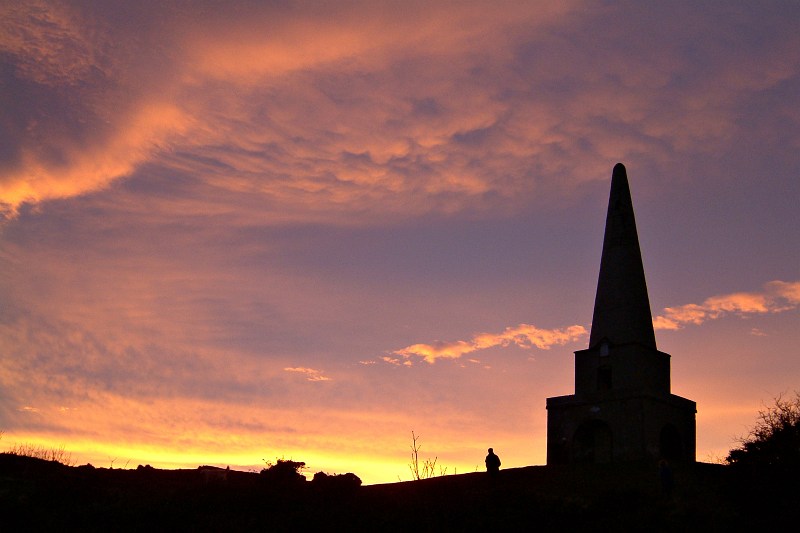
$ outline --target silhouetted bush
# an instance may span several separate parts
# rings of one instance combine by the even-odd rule
[[[285,486],[299,484],[305,482],[306,478],[301,472],[305,467],[305,462],[296,461],[281,459],[277,459],[275,464],[267,463],[267,467],[261,470],[260,474],[263,480],[271,484]]]
[[[337,475],[329,475],[323,472],[317,472],[312,479],[312,486],[319,489],[323,490],[352,491],[361,486],[362,482],[358,476],[352,473],[341,474]]]
[[[736,466],[747,466],[769,468],[775,467],[797,469],[800,465],[800,393],[796,392],[794,398],[786,400],[779,395],[775,400],[773,405],[759,411],[757,421],[747,437],[740,438],[740,447],[730,451],[726,461],[730,464]]]
[[[74,461],[70,453],[65,451],[64,445],[57,448],[47,448],[43,446],[24,443],[22,444],[16,444],[9,449],[6,453],[19,456],[41,459],[46,461],[57,462],[67,466],[74,466]]]
[[[763,529],[777,528],[786,523],[796,523],[800,518],[800,494],[795,487],[800,476],[800,393],[795,393],[795,397],[790,399],[776,398],[773,405],[759,411],[756,423],[747,437],[740,438],[740,447],[730,451],[727,460],[732,470],[732,497],[743,520],[739,525],[744,529],[756,528]]]

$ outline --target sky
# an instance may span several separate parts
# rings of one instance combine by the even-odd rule
[[[507,467],[546,464],[546,398],[574,393],[573,352],[588,346],[612,166],[621,161],[627,167],[659,349],[672,355],[672,392],[697,402],[697,459],[719,462],[754,423],[757,412],[776,397],[800,389],[800,175],[800,3],[784,2],[225,1],[0,1],[0,413],[1,449],[22,443],[66,449],[78,465],[183,468],[210,464],[255,471],[279,457],[306,462],[310,472],[356,473],[366,484],[408,480],[412,433],[419,436],[420,458],[434,458],[446,474],[479,471],[491,445]]]

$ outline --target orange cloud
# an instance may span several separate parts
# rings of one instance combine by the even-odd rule
[[[147,50],[136,39],[121,39],[129,29],[112,27],[98,12],[90,15],[30,1],[11,13],[9,38],[0,44],[10,51],[21,77],[54,88],[59,108],[80,106],[57,124],[30,122],[31,133],[21,135],[18,162],[0,178],[0,205],[12,217],[21,204],[76,196],[101,190],[147,163],[187,176],[215,192],[263,200],[252,210],[239,200],[237,214],[275,219],[330,220],[431,212],[452,213],[468,207],[488,210],[494,202],[525,204],[520,191],[530,192],[530,157],[537,157],[546,132],[534,124],[560,122],[522,115],[520,132],[505,125],[514,104],[494,97],[495,88],[478,83],[471,71],[479,64],[498,65],[513,55],[514,39],[539,35],[573,11],[569,3],[534,8],[513,2],[489,11],[482,2],[432,4],[420,1],[415,8],[399,10],[383,3],[350,4],[297,11],[265,6],[244,10],[214,8],[190,14],[171,9],[141,18],[159,17],[159,23],[147,26]],[[216,209],[220,195],[181,199],[192,208]],[[156,200],[148,206],[181,212]],[[150,50],[171,50],[154,58]],[[57,164],[46,155],[57,151]],[[491,133],[476,145],[475,138]]]
[[[315,382],[322,381],[329,381],[332,379],[323,375],[322,371],[316,369],[303,367],[286,367],[284,371],[304,374],[307,380]]]
[[[753,293],[747,293],[743,292],[707,298],[702,304],[686,304],[681,306],[665,308],[662,315],[654,317],[653,322],[655,328],[663,330],[677,330],[688,324],[699,325],[706,321],[720,318],[728,314],[743,316],[762,314],[775,313],[796,309],[800,303],[800,282],[773,281],[765,284],[763,292]]]
[[[97,49],[91,39],[87,36],[79,19],[66,5],[53,2],[47,3],[40,1],[3,2],[0,8],[0,49],[18,58],[15,69],[19,75],[44,85],[73,85],[87,80],[98,61]]]
[[[484,349],[500,346],[508,346],[512,344],[527,349],[534,346],[545,351],[555,345],[563,345],[576,340],[586,335],[587,331],[583,326],[575,325],[561,329],[541,329],[529,324],[521,324],[514,327],[509,327],[499,334],[487,333],[476,334],[470,341],[463,341],[445,342],[433,344],[417,344],[392,352],[406,358],[419,357],[431,365],[438,359],[456,359],[473,352]],[[396,365],[395,360],[387,361]]]
[[[0,216],[15,217],[21,204],[73,197],[104,189],[117,179],[130,175],[137,166],[169,148],[170,136],[184,131],[190,120],[170,97],[170,91],[165,89],[165,74],[144,74],[136,62],[146,63],[151,52],[128,49],[117,42],[125,32],[111,27],[95,14],[88,16],[75,6],[34,0],[4,5],[0,10],[0,51],[9,62],[14,76],[8,82],[16,93],[30,92],[35,95],[27,105],[14,106],[9,112],[9,130],[3,140],[9,157],[0,162]]]
[[[21,203],[37,203],[47,200],[72,197],[103,189],[116,179],[129,175],[138,164],[148,159],[155,152],[164,148],[170,137],[186,129],[189,119],[176,108],[167,104],[155,103],[138,107],[131,116],[127,117],[128,127],[112,132],[107,139],[100,141],[90,148],[81,148],[69,142],[60,143],[61,161],[54,163],[41,156],[38,147],[24,148],[21,152],[21,164],[16,171],[8,173],[0,183],[0,209],[3,205],[8,215],[14,215]]]
[[[443,2],[429,2],[410,0],[400,6],[382,2],[360,2],[310,6],[299,15],[298,11],[269,6],[252,7],[246,12],[223,9],[207,17],[183,21],[179,31],[188,51],[188,58],[199,75],[229,80],[233,77],[248,81],[261,81],[293,71],[306,70],[339,61],[375,67],[384,65],[393,56],[407,56],[422,52],[431,55],[449,54],[456,49],[485,50],[486,41],[496,42],[512,32],[536,30],[549,25],[564,15],[576,9],[576,2],[561,2],[557,4],[536,6],[535,10],[515,2],[503,2],[503,9],[487,9],[481,1]]]
[[[677,330],[688,324],[698,325],[708,320],[718,319],[727,314],[736,314],[740,316],[781,312],[797,308],[800,303],[800,282],[773,281],[766,284],[763,293],[734,293],[727,295],[710,297],[701,304],[688,304],[678,307],[666,308],[663,314],[653,318],[654,328],[660,330]],[[493,347],[514,345],[524,348],[536,347],[545,350],[557,345],[563,345],[577,340],[587,335],[587,330],[583,326],[575,325],[560,329],[541,329],[529,324],[521,324],[514,327],[509,327],[500,333],[482,333],[474,335],[469,341],[438,342],[431,344],[416,344],[391,352],[406,358],[404,364],[409,365],[415,356],[432,365],[437,359],[456,359],[476,351]],[[402,360],[385,355],[382,360],[390,364],[399,365]],[[753,331],[756,335],[764,333]]]
[[[727,83],[712,83],[705,79],[685,86],[703,88],[695,94],[676,93],[673,102],[665,89],[672,79],[685,78],[680,53],[669,46],[657,55],[630,55],[627,48],[610,50],[601,66],[575,48],[594,48],[593,36],[583,31],[583,4],[564,1],[546,6],[507,1],[500,10],[481,2],[412,2],[413,8],[389,3],[360,2],[290,9],[281,6],[213,7],[184,12],[175,7],[132,9],[145,29],[127,28],[96,10],[90,13],[45,2],[25,2],[5,8],[0,43],[21,81],[47,88],[53,103],[20,118],[13,163],[0,174],[0,207],[10,216],[23,204],[96,192],[148,165],[165,175],[185,177],[195,185],[169,203],[155,199],[146,208],[177,213],[202,210],[264,221],[362,222],[366,218],[530,207],[543,190],[569,190],[573,183],[604,178],[596,169],[630,154],[648,154],[649,162],[674,161],[674,149],[705,145],[725,137],[734,126],[729,107],[737,92],[764,89],[794,74],[783,56],[796,57],[793,45],[763,59],[756,52],[718,67]],[[733,77],[743,60],[759,75]],[[625,125],[626,134],[607,134],[609,123]],[[552,50],[557,53],[523,53],[528,49]],[[609,43],[620,37],[612,26]],[[704,105],[710,98],[721,105]]]

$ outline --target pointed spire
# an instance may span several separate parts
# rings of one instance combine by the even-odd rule
[[[636,343],[654,349],[656,345],[647,289],[626,170],[623,164],[619,163],[613,169],[611,187],[599,276],[589,344],[589,348],[593,348],[605,338],[612,344]]]

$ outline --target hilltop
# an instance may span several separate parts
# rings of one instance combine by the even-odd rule
[[[190,470],[161,470],[143,466],[132,470],[66,466],[60,463],[0,453],[0,506],[4,531],[58,530],[160,530],[227,531],[312,529],[425,531],[535,528],[539,531],[580,529],[592,531],[629,530],[647,531],[744,529],[796,518],[798,498],[796,488],[784,492],[782,482],[732,470],[729,466],[699,463],[674,465],[675,489],[671,496],[663,495],[655,465],[640,463],[570,466],[536,466],[503,470],[495,480],[484,473],[461,474],[416,481],[364,486],[354,483],[355,475],[322,477],[315,481],[269,480],[263,474],[206,467]]]

